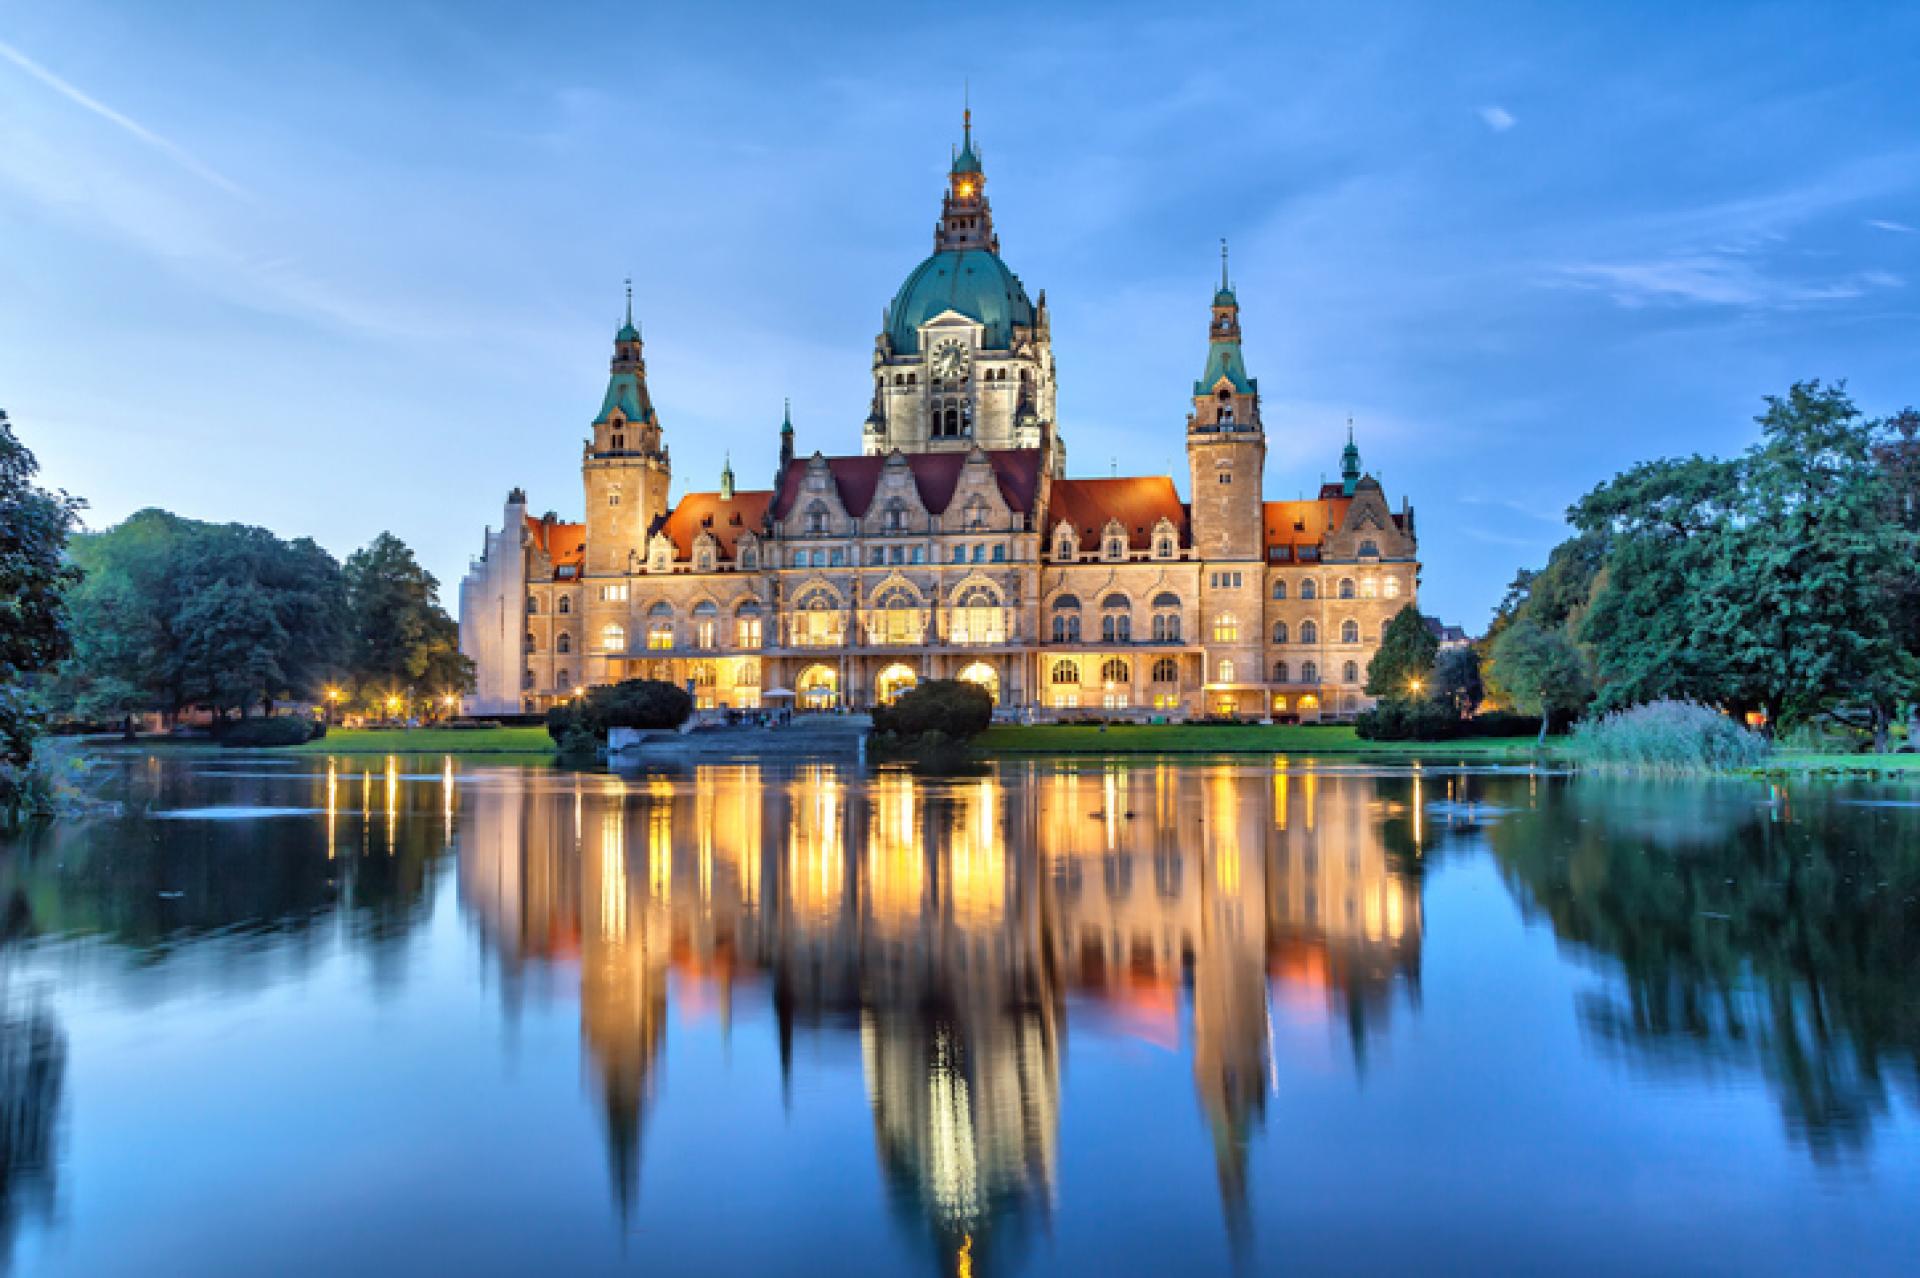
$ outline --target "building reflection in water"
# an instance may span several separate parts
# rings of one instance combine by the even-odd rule
[[[931,780],[896,771],[860,776],[828,766],[776,770],[727,765],[628,779],[531,773],[522,785],[477,788],[462,805],[461,895],[502,967],[509,1001],[547,960],[578,961],[584,1052],[607,1120],[614,1187],[624,1212],[635,1204],[642,1131],[666,1032],[668,985],[729,1010],[743,981],[770,996],[786,1076],[796,1034],[857,1034],[880,1161],[901,1208],[928,1228],[946,1267],[982,1271],[1044,1224],[1055,1193],[1061,1061],[1069,1003],[1093,1025],[1177,1048],[1186,1033],[1199,1105],[1210,1129],[1228,1227],[1244,1225],[1247,1146],[1275,1077],[1272,997],[1290,1020],[1342,1013],[1356,1054],[1399,983],[1417,986],[1421,929],[1417,779],[1395,795],[1394,782],[1225,767],[1005,768],[986,776]]]

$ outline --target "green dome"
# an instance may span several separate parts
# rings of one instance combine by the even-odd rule
[[[1034,308],[1017,276],[991,251],[972,249],[940,251],[927,258],[907,277],[889,309],[888,334],[896,352],[909,355],[919,351],[918,325],[950,309],[985,325],[984,343],[987,347],[1005,349],[1011,345],[1013,326],[1033,324]]]
[[[1237,299],[1233,291],[1228,287],[1223,286],[1215,294],[1213,305],[1217,307],[1228,306],[1237,306]]]

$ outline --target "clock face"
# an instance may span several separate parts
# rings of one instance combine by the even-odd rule
[[[966,347],[957,341],[948,341],[935,348],[932,359],[932,371],[935,378],[944,381],[956,381],[965,375],[969,357]]]

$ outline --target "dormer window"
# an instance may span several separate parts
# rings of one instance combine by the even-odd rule
[[[809,506],[806,513],[806,532],[814,534],[822,534],[828,531],[828,511],[826,505],[822,502],[816,501]]]

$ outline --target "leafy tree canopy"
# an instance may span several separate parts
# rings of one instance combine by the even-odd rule
[[[472,663],[459,652],[457,625],[440,605],[437,578],[420,566],[409,548],[390,532],[383,532],[366,547],[349,556],[344,571],[351,624],[350,647],[347,664],[362,689],[391,690],[409,686],[438,693],[467,691],[473,684]]]
[[[1401,609],[1388,625],[1380,646],[1369,663],[1365,690],[1368,695],[1392,699],[1422,695],[1415,689],[1429,687],[1438,647],[1438,640],[1416,607],[1410,604]]]
[[[10,804],[18,773],[30,763],[39,726],[37,707],[27,683],[55,667],[70,651],[67,599],[80,574],[63,556],[82,503],[64,494],[36,486],[37,460],[13,432],[4,412],[0,412],[0,788]]]

